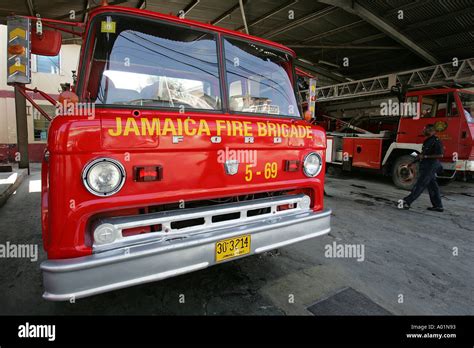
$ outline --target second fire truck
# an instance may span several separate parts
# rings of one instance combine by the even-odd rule
[[[474,58],[408,71],[334,85],[315,88],[313,93],[316,104],[316,123],[328,130],[326,159],[328,164],[328,170],[333,172],[350,171],[357,169],[378,172],[391,176],[396,186],[405,189],[410,189],[415,184],[418,173],[418,167],[408,167],[416,153],[420,153],[424,137],[421,130],[428,124],[434,124],[438,136],[444,144],[443,173],[438,178],[440,182],[446,183],[458,176],[470,177],[474,172],[474,91],[471,87],[474,81]],[[298,74],[300,78],[305,76],[300,70]]]

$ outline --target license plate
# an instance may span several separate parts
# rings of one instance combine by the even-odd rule
[[[250,247],[251,235],[242,235],[234,238],[223,240],[216,242],[215,251],[216,258],[216,262],[226,260],[240,256],[250,253]]]

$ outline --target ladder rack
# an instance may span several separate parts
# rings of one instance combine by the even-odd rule
[[[409,90],[457,85],[462,86],[468,86],[474,84],[474,58],[470,58],[463,60],[459,60],[456,65],[452,62],[407,71],[347,82],[316,88],[316,101],[321,102],[332,101],[352,98],[385,94],[391,92],[392,87],[397,86],[401,86],[405,87]],[[306,95],[308,91],[304,90],[300,92],[302,96]]]

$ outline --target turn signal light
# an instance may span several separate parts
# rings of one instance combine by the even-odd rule
[[[134,178],[136,182],[141,182],[160,181],[162,178],[162,167],[160,166],[142,166],[140,167],[134,167]]]
[[[299,170],[300,164],[301,163],[297,160],[286,160],[285,163],[285,171],[291,172],[295,172]]]
[[[8,53],[12,55],[22,55],[24,54],[26,50],[24,46],[16,44],[14,44],[8,46]]]

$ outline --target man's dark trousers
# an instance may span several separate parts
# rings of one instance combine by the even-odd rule
[[[438,184],[436,178],[436,174],[440,168],[441,164],[437,161],[428,162],[423,160],[420,164],[420,175],[411,192],[404,200],[409,206],[421,195],[423,191],[427,188],[429,193],[430,199],[433,207],[442,208],[442,204],[440,192]]]

